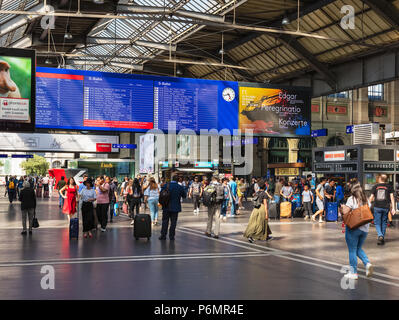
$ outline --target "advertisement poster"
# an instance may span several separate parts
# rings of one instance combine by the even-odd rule
[[[32,59],[27,57],[16,57],[0,55],[0,120],[3,125],[7,126],[7,123],[31,123],[32,93]]]
[[[154,149],[155,145],[154,144],[154,135],[152,134],[147,134],[140,136],[140,165],[139,169],[140,173],[145,174],[154,173]]]
[[[299,88],[285,89],[262,88],[254,87],[240,87],[239,124],[239,129],[245,131],[249,129],[253,130],[253,134],[264,135],[278,135],[287,136],[310,135],[311,123],[311,113],[310,92]]]

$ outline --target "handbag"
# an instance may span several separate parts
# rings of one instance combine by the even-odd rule
[[[36,210],[34,210],[34,214],[32,222],[32,228],[39,228],[39,223],[37,218],[36,217]]]
[[[353,210],[348,207],[349,206],[343,205],[343,211],[344,215],[343,218],[345,225],[349,227],[348,228],[352,230],[371,222],[373,220],[373,216],[371,211],[368,205],[367,204]]]
[[[113,210],[114,208],[114,212],[113,212],[115,217],[119,215],[119,204],[117,203],[115,203]]]

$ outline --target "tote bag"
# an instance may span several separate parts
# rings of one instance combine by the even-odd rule
[[[343,218],[345,225],[349,227],[352,230],[371,222],[373,220],[373,216],[370,209],[368,205],[366,204],[356,209],[352,210],[344,204],[343,208],[344,214]]]

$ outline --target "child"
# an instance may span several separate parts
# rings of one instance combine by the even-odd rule
[[[306,220],[311,217],[312,211],[312,204],[314,199],[313,198],[313,194],[309,189],[309,185],[307,184],[304,185],[304,190],[302,193],[302,204],[304,208],[304,212],[305,216],[304,219]]]

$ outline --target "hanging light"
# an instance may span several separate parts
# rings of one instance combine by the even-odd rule
[[[220,55],[224,54],[226,52],[222,49],[220,49],[219,52]]]
[[[45,64],[49,64],[48,65],[52,64],[52,63],[51,59],[47,58],[45,61]]]
[[[93,0],[93,3],[98,4],[104,4],[104,0]]]
[[[70,26],[67,26],[67,28],[66,32],[64,36],[65,39],[70,40],[74,37],[73,36],[71,32],[70,31]]]
[[[286,12],[282,20],[282,25],[288,25],[290,22],[290,18],[289,20],[288,16]]]

